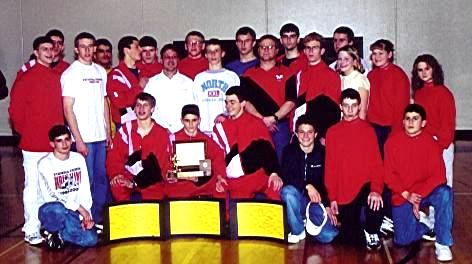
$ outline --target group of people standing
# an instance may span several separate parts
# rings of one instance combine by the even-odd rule
[[[255,31],[249,27],[240,27],[234,35],[240,58],[223,66],[224,48],[219,39],[206,40],[201,32],[191,30],[185,38],[186,57],[181,60],[177,48],[172,44],[163,45],[158,59],[157,41],[151,37],[125,36],[118,41],[118,66],[112,67],[112,45],[107,39],[97,39],[88,32],[79,33],[74,40],[75,61],[70,65],[64,61],[64,35],[58,30],[53,30],[33,41],[34,59],[22,65],[11,91],[10,116],[14,130],[21,136],[20,147],[23,152],[25,175],[24,203],[25,207],[25,240],[32,244],[42,243],[43,237],[39,231],[41,226],[65,226],[47,230],[51,241],[69,237],[66,224],[45,225],[52,218],[50,203],[59,202],[81,225],[84,232],[100,228],[104,206],[111,201],[198,197],[231,199],[263,197],[285,203],[290,231],[288,242],[297,243],[306,237],[306,231],[322,244],[336,239],[365,243],[368,249],[381,248],[379,233],[393,232],[395,244],[406,245],[423,238],[435,240],[438,260],[452,260],[452,164],[454,155],[455,107],[453,95],[445,85],[441,64],[430,54],[418,56],[413,64],[411,84],[405,72],[394,63],[394,46],[389,40],[379,39],[370,45],[372,66],[361,58],[356,48],[352,28],[340,27],[334,31],[332,44],[338,59],[329,65],[322,59],[328,44],[320,34],[313,32],[300,39],[299,27],[289,22],[281,27],[280,38],[267,34],[257,40]],[[206,141],[206,154],[212,161],[212,177],[179,180],[168,175],[172,169],[173,141]],[[85,165],[70,161],[76,154],[69,154],[72,147],[85,158]],[[87,234],[82,242],[70,241],[81,245],[90,245],[97,240]],[[55,159],[70,163],[60,167]],[[90,188],[89,195],[77,194]],[[279,46],[284,49],[279,56]]]

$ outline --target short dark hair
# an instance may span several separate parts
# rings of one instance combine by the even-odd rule
[[[189,37],[192,36],[197,36],[201,38],[203,42],[205,41],[205,37],[204,36],[201,32],[197,31],[191,31],[188,33],[187,34],[185,38],[185,42],[187,42]]]
[[[427,116],[424,107],[418,104],[409,104],[405,109],[403,115],[404,118],[407,113],[417,113],[421,116],[422,120],[426,120]]]
[[[64,41],[64,34],[58,29],[52,29],[48,31],[45,36],[48,37],[56,36],[60,38]]]
[[[118,56],[119,60],[123,60],[125,57],[124,48],[131,48],[131,44],[135,41],[140,41],[134,36],[125,36],[120,39],[118,43]]]
[[[54,45],[53,42],[50,37],[42,36],[38,36],[33,42],[33,50],[38,50],[39,46],[44,43],[51,43],[49,44]]]
[[[242,35],[244,35],[249,34],[255,42],[256,38],[256,34],[254,30],[250,27],[246,26],[242,27],[240,27],[236,32],[235,36],[237,39],[237,36]]]
[[[160,53],[161,58],[162,58],[164,53],[168,50],[172,50],[176,52],[179,56],[179,53],[176,47],[171,43],[167,43],[169,44],[166,44],[161,48]]]
[[[417,57],[414,62],[413,67],[411,74],[412,74],[411,82],[413,91],[415,91],[421,89],[424,85],[424,81],[420,79],[417,71],[418,65],[421,61],[425,63],[430,67],[432,68],[433,72],[432,71],[433,83],[436,85],[443,85],[444,83],[444,75],[442,67],[435,57],[429,54],[424,54]]]
[[[96,38],[91,33],[87,32],[80,32],[74,39],[74,47],[77,48],[78,48],[78,44],[79,40],[84,39],[90,39],[92,40],[94,45],[95,45]]]
[[[321,49],[325,48],[325,45],[324,40],[322,35],[316,32],[312,32],[308,34],[303,38],[303,45],[311,41],[318,41],[320,43],[320,47]]]
[[[111,42],[108,39],[102,38],[96,40],[96,45],[97,47],[101,45],[106,46],[107,46],[112,50],[113,47]]]
[[[359,104],[360,102],[361,104],[361,100],[360,93],[356,90],[352,88],[347,88],[341,92],[340,100],[341,104],[343,100],[347,98],[350,99],[357,100]]]
[[[335,33],[341,34],[345,34],[347,36],[348,42],[354,41],[354,33],[352,29],[346,26],[341,26],[337,28],[336,28],[333,34],[333,37]]]
[[[49,141],[52,142],[56,139],[55,138],[66,134],[70,137],[71,137],[71,133],[68,128],[64,125],[55,125],[50,129],[48,133]]]
[[[316,133],[316,127],[314,119],[309,115],[308,114],[304,114],[300,116],[299,116],[297,120],[295,126],[297,132],[299,128],[302,124],[311,125],[315,131]]]
[[[226,91],[225,95],[228,96],[232,95],[236,95],[240,103],[246,100],[244,94],[243,96],[243,91],[241,86],[232,86]]]
[[[156,105],[156,100],[151,94],[144,92],[140,92],[136,97],[135,103],[138,100],[144,101],[148,102],[151,106],[151,107],[155,107]]]
[[[139,46],[142,47],[150,46],[151,47],[157,48],[157,43],[156,39],[151,36],[143,36],[139,41]]]
[[[195,115],[199,117],[200,117],[200,113],[198,105],[194,104],[187,104],[187,105],[182,106],[181,115],[182,120],[186,115],[190,114]]]
[[[278,46],[280,42],[278,38],[273,35],[270,34],[266,34],[261,37],[260,38],[258,44],[259,46],[261,42],[267,39],[269,39],[273,41],[274,42],[277,49],[280,47]]]
[[[388,60],[391,62],[392,62],[394,58],[393,54],[394,50],[394,45],[391,41],[384,39],[379,39],[370,45],[370,51],[374,51],[372,50],[377,49],[388,51],[386,52],[392,52],[392,57]]]
[[[300,34],[298,26],[292,23],[287,23],[281,27],[280,32],[280,34],[281,38],[283,34],[285,33],[294,32],[298,38]]]
[[[219,39],[215,38],[211,38],[211,39],[207,41],[206,47],[208,47],[210,45],[216,45],[220,46],[221,50],[223,50],[222,42]]]

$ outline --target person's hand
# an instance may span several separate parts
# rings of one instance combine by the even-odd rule
[[[110,184],[112,186],[118,186],[125,187],[131,189],[134,187],[132,182],[121,174],[118,174],[111,179]]]
[[[326,209],[327,215],[330,221],[333,226],[337,226],[338,223],[336,215],[334,214],[330,207],[328,207],[324,208]]]
[[[335,216],[339,214],[337,201],[331,201],[330,207],[333,214],[334,216],[335,214]]]
[[[411,203],[413,207],[412,209],[414,214],[417,219],[419,219],[420,215],[419,214],[420,209],[420,205],[422,198],[423,197],[419,194],[415,193],[411,193],[407,191],[403,191],[402,195],[407,201]]]
[[[80,206],[79,207],[77,211],[79,212],[79,213],[83,218],[81,224],[82,230],[91,229],[95,224],[90,214],[84,207]]]
[[[86,145],[83,141],[76,141],[76,146],[77,152],[78,152],[84,156],[85,158],[88,154],[88,149]]]
[[[229,186],[228,185],[227,181],[221,176],[219,174],[217,177],[216,187],[216,191],[221,193],[225,191],[225,187]]]
[[[310,201],[316,203],[320,203],[321,201],[321,197],[319,193],[316,189],[312,184],[308,184],[306,187]]]
[[[277,192],[280,190],[283,185],[283,181],[282,180],[276,173],[272,173],[269,177],[268,184],[268,186],[270,189],[272,185],[273,190]]]
[[[227,118],[224,114],[220,114],[215,118],[214,122],[215,124],[224,122]]]
[[[277,122],[273,116],[266,116],[262,118],[262,119],[264,123],[269,130],[269,131],[274,132],[278,131],[277,124]]]
[[[368,204],[370,209],[376,211],[377,211],[381,208],[383,208],[383,202],[382,198],[380,194],[376,192],[371,192],[368,197]]]

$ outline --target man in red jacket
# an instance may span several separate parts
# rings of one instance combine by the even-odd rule
[[[11,121],[14,128],[20,136],[20,142],[19,146],[22,150],[23,158],[23,165],[25,173],[25,186],[23,194],[24,211],[25,223],[22,230],[25,234],[25,241],[31,244],[39,244],[43,240],[39,232],[40,227],[40,223],[38,219],[38,199],[37,195],[38,181],[38,175],[37,164],[40,159],[52,150],[49,144],[48,135],[49,129],[55,125],[64,123],[61,92],[60,76],[50,68],[53,57],[53,41],[48,37],[42,36],[35,39],[33,45],[34,53],[37,59],[34,67],[30,69],[21,76],[18,77],[12,87],[9,111]]]
[[[141,58],[141,50],[137,38],[133,36],[124,36],[118,43],[118,49],[120,62],[118,66],[114,68],[110,74],[108,74],[107,87],[107,94],[110,100],[110,107],[112,115],[112,119],[118,129],[122,123],[135,119],[135,114],[132,107],[135,103],[136,96],[143,91],[147,80],[140,80],[140,73],[136,64]]]
[[[208,69],[208,61],[202,52],[205,50],[205,40],[204,36],[201,32],[197,31],[191,31],[186,35],[185,42],[185,49],[187,52],[187,57],[181,60],[179,66],[179,72],[187,76],[193,80],[197,74],[204,71]]]
[[[343,120],[329,128],[326,137],[325,181],[331,205],[331,210],[339,219],[341,223],[340,232],[341,237],[350,241],[362,241],[365,234],[366,245],[368,249],[380,249],[381,245],[378,234],[383,217],[383,202],[381,194],[383,189],[383,168],[374,130],[368,122],[359,118],[360,102],[361,101],[359,92],[349,87],[341,93],[341,109],[343,113]],[[361,210],[365,206],[365,223],[360,222]]]
[[[139,193],[142,199],[162,199],[164,196],[164,181],[169,167],[170,159],[170,144],[169,135],[166,130],[155,122],[151,117],[155,107],[155,99],[150,94],[144,93],[140,93],[135,100],[134,110],[138,119],[124,123],[118,131],[108,152],[106,162],[107,174],[110,180],[111,191],[115,200],[120,201],[125,201],[130,200],[133,193]]]
[[[393,220],[395,225],[394,242],[401,245],[407,245],[419,240],[433,227],[436,234],[436,254],[439,261],[452,261],[452,254],[449,247],[453,244],[452,232],[453,212],[452,206],[453,200],[451,187],[446,185],[445,168],[442,158],[442,150],[439,145],[427,131],[423,131],[426,124],[426,112],[422,106],[412,103],[405,108],[403,122],[404,130],[392,135],[387,141],[385,147],[385,175],[387,184],[392,189]],[[435,220],[434,227],[428,225],[426,220],[423,224],[419,209],[433,205],[435,212]]]
[[[157,54],[158,54],[157,42],[156,39],[150,36],[143,36],[139,41],[139,45],[142,50],[141,55],[141,60],[137,64],[137,66],[140,70],[140,76],[147,78],[151,78],[162,71],[163,67],[161,63],[159,63]]]
[[[224,154],[223,150],[209,137],[199,130],[199,125],[201,120],[198,106],[194,104],[189,104],[182,107],[181,120],[183,125],[182,129],[175,133],[175,141],[182,142],[204,141],[206,145],[205,153],[205,157],[211,160],[212,171],[211,176],[205,177],[199,177],[196,181],[190,180],[179,180],[176,182],[169,182],[166,186],[166,193],[169,198],[184,198],[204,196],[215,196],[222,197],[224,193],[217,193],[216,188],[216,183],[218,178],[223,178],[226,176]]]

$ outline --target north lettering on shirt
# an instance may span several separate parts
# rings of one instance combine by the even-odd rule
[[[219,89],[225,92],[229,87],[228,83],[224,82],[226,81],[215,79],[205,81],[201,86],[202,87],[202,91],[205,91],[209,89]]]
[[[81,171],[80,167],[79,167],[66,171],[58,172],[54,173],[55,188],[59,191],[60,194],[66,194],[72,192],[77,191],[80,185],[81,181]]]

